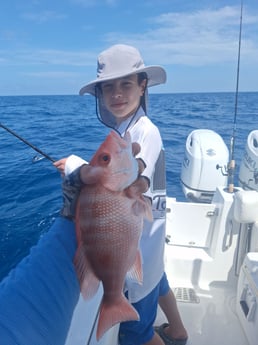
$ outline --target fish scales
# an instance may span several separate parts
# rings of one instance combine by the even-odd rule
[[[115,324],[124,321],[139,320],[138,314],[125,297],[123,293],[125,278],[128,273],[134,279],[141,283],[142,277],[141,256],[138,248],[143,224],[144,217],[148,219],[151,212],[150,206],[143,197],[133,190],[129,193],[130,186],[138,175],[138,165],[132,153],[132,145],[129,133],[123,140],[116,132],[111,132],[92,158],[90,165],[92,167],[91,176],[94,176],[93,183],[86,184],[81,191],[78,201],[76,216],[76,228],[78,247],[75,257],[75,266],[80,283],[82,295],[85,299],[90,298],[97,292],[100,282],[102,282],[104,291],[100,309],[97,331],[97,339],[101,338],[104,333]]]

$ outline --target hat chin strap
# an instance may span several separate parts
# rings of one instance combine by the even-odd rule
[[[103,120],[103,113],[101,116],[101,111],[99,111],[100,107],[102,107],[100,103],[102,102],[100,101],[101,95],[101,91],[97,85],[95,85],[95,109],[97,117],[97,119],[107,127],[110,128],[115,131],[122,137],[121,133],[115,128],[115,125],[113,125]],[[147,110],[147,101],[148,97],[147,88],[147,83],[144,90],[144,91],[139,104],[133,115],[130,120],[124,132],[125,133],[134,121],[137,113],[141,106],[146,116]],[[113,117],[115,119],[114,115],[107,110],[107,116],[109,115]]]
[[[109,124],[103,120],[99,112],[100,105],[99,104],[99,98],[101,97],[100,93],[102,92],[98,89],[100,88],[96,85],[95,86],[95,109],[97,117],[97,119],[107,127],[108,127],[112,129],[117,132],[120,136],[121,138],[121,135],[119,131],[111,124]]]

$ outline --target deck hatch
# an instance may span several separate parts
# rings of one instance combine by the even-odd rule
[[[173,288],[173,290],[176,300],[180,302],[193,303],[199,303],[200,301],[200,300],[195,291],[193,288],[181,287],[175,287],[177,288]]]

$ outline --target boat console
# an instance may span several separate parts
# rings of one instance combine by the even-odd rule
[[[258,193],[252,190],[248,191],[243,190],[235,194],[234,207],[234,217],[236,221],[242,225],[239,234],[238,257],[241,258],[241,256],[244,258],[240,268],[237,290],[237,300],[236,309],[238,317],[250,344],[254,344],[257,342],[258,332],[258,243],[257,239],[258,233]]]

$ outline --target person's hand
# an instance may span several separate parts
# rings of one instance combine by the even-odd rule
[[[146,167],[146,165],[144,161],[140,158],[136,158],[138,163],[138,177],[136,181],[131,184],[128,188],[127,194],[132,192],[133,193],[140,194],[145,193],[148,189],[150,185],[150,182],[148,178],[144,176],[141,175],[145,169]],[[133,155],[136,156],[140,151],[140,146],[139,144],[135,142],[136,143],[132,143],[132,147]]]
[[[83,184],[80,177],[80,172],[82,168],[85,165],[82,165],[82,166],[76,169],[70,174],[69,175],[64,177],[62,185],[63,197],[63,206],[60,212],[62,216],[71,220],[73,220],[75,216],[76,205],[77,201],[81,188]]]
[[[65,173],[65,166],[67,159],[68,158],[63,158],[53,163],[54,166],[58,169],[62,176],[66,175],[65,174],[64,171]]]

